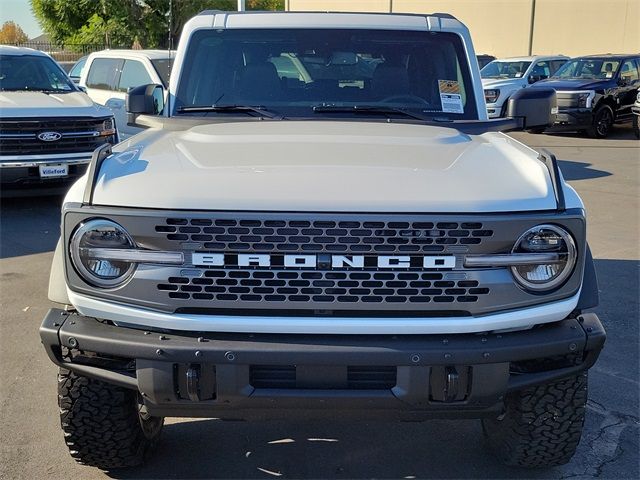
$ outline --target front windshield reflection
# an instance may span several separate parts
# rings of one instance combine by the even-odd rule
[[[460,37],[450,33],[346,29],[293,29],[249,29],[203,30],[195,33],[190,41],[177,93],[174,113],[195,114],[193,107],[220,106],[258,106],[281,113],[288,118],[312,115],[316,106],[365,107],[374,114],[375,108],[411,110],[418,114],[461,119],[478,118],[468,66]],[[345,109],[324,109],[323,113],[346,115],[363,113],[361,109],[355,112]],[[199,108],[200,115],[222,115],[223,110]]]

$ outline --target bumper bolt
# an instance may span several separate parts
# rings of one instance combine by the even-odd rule
[[[235,360],[235,355],[233,352],[229,351],[225,353],[225,358],[229,361],[231,362]]]
[[[200,357],[202,356],[202,352],[200,351],[196,351],[195,354],[196,357]]]
[[[484,336],[481,340],[482,343],[486,343],[487,342],[487,338],[485,337]]]
[[[443,339],[442,342],[445,346],[446,345],[449,343],[449,340],[447,339]]]
[[[205,341],[204,337],[198,337],[197,341],[201,343]]]
[[[70,347],[75,348],[78,346],[78,342],[76,338],[72,337],[71,336],[68,340],[68,343]]]
[[[160,335],[159,338],[159,340],[167,340],[167,337],[163,335]]]
[[[587,327],[587,332],[592,332],[593,330],[593,328],[591,327]]]
[[[413,356],[412,354],[411,360],[413,363],[417,363],[421,360],[420,355],[416,354],[414,354]]]
[[[444,356],[445,359],[449,359],[453,356],[449,353],[445,353]]]
[[[149,335],[152,333],[150,331],[146,331],[145,330],[144,335]]]
[[[571,351],[575,351],[577,349],[577,345],[575,343],[571,343],[569,346],[569,350]]]
[[[156,352],[157,355],[162,355],[164,353],[162,349],[157,349]]]
[[[484,352],[483,355],[482,355],[484,359],[488,359],[490,357],[490,353],[486,352]]]

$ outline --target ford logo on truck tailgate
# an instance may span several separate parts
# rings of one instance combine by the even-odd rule
[[[47,132],[43,132],[37,135],[37,138],[42,141],[47,142],[51,142],[56,141],[62,138],[62,135],[57,132],[49,131]]]

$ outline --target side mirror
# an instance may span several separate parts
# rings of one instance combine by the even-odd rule
[[[518,90],[509,99],[507,109],[507,116],[518,119],[522,122],[522,129],[525,130],[550,127],[555,121],[555,115],[557,111],[557,101],[555,89],[545,88],[528,88]]]
[[[533,74],[528,77],[528,83],[531,84],[535,83],[541,80],[542,78],[540,75],[533,75]]]
[[[621,86],[627,86],[629,83],[627,80],[621,77],[620,77],[617,82],[618,85]]]
[[[136,117],[141,114],[152,115],[159,115],[162,111],[164,107],[164,89],[161,85],[155,84],[149,84],[132,88],[127,92],[125,100],[125,108],[128,114],[128,124],[135,124]]]

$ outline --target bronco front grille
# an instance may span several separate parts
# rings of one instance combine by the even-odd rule
[[[508,268],[464,267],[464,256],[510,252],[516,239],[535,224],[556,223],[580,236],[583,228],[582,218],[542,212],[474,215],[462,214],[300,212],[182,211],[96,207],[69,211],[65,216],[65,240],[67,245],[77,225],[89,218],[109,218],[123,226],[141,249],[184,253],[184,262],[179,265],[139,265],[132,279],[116,289],[98,290],[85,283],[76,273],[70,261],[67,270],[71,287],[75,291],[111,301],[158,311],[188,315],[206,315],[263,317],[284,316],[337,318],[345,317],[416,318],[476,316],[564,299],[580,285],[577,281],[545,295],[532,295],[518,286]],[[400,266],[387,265],[379,260],[394,256],[409,259]],[[294,255],[318,260],[304,265],[287,263]],[[248,256],[261,257],[260,263],[239,261]],[[333,261],[334,257],[349,257],[351,263]],[[436,257],[446,260],[446,266],[436,266]]]
[[[108,141],[107,137],[99,136],[104,129],[105,121],[109,122],[111,118],[107,118],[67,119],[12,120],[0,120],[0,155],[25,155],[74,153],[91,152],[101,145]],[[47,142],[38,139],[37,135],[44,132],[56,132],[63,136],[59,140]]]
[[[199,242],[207,250],[238,252],[311,252],[316,253],[329,252],[352,253],[374,252],[387,253],[427,252],[443,252],[446,246],[459,245],[480,245],[484,239],[493,235],[493,231],[484,227],[481,222],[375,221],[294,220],[278,219],[263,220],[259,219],[206,219],[169,218],[154,227],[156,232],[166,236],[167,240],[178,242]]]
[[[319,304],[370,304],[393,303],[425,304],[432,302],[438,304],[449,304],[456,302],[467,304],[477,302],[480,296],[488,295],[491,289],[481,286],[477,280],[445,280],[443,273],[430,272],[426,273],[399,271],[377,272],[363,271],[313,271],[213,269],[201,271],[202,275],[169,277],[166,282],[157,284],[157,289],[167,295],[169,299],[188,301],[238,301],[254,303],[262,302],[286,304],[289,308],[296,308],[296,303],[302,307],[311,302]]]

